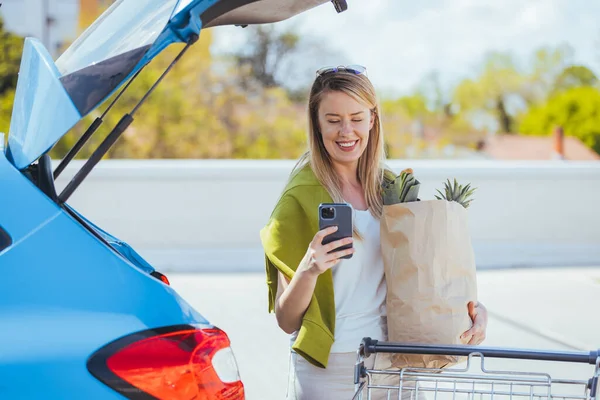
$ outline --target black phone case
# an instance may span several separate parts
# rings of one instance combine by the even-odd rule
[[[353,209],[349,204],[343,203],[324,203],[319,206],[318,214],[319,218],[319,231],[331,226],[338,226],[338,230],[332,234],[326,236],[323,240],[322,244],[327,244],[337,240],[353,236]],[[334,215],[333,219],[324,219],[322,213],[323,208],[334,208]],[[346,249],[352,248],[352,244],[348,244],[337,248],[330,252],[330,253]],[[341,257],[347,259],[351,258],[352,254]]]

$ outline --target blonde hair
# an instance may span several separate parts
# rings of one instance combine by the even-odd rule
[[[334,169],[331,158],[326,149],[320,132],[318,114],[320,104],[324,94],[334,91],[345,93],[359,102],[368,106],[374,119],[373,125],[370,131],[367,146],[358,161],[357,178],[362,186],[367,206],[373,216],[380,219],[383,211],[381,188],[383,177],[383,165],[385,158],[384,143],[379,110],[374,87],[368,78],[363,74],[359,75],[343,71],[317,76],[311,88],[308,107],[309,128],[308,137],[309,150],[300,158],[293,171],[298,171],[309,163],[318,181],[326,188],[334,202],[345,202],[343,198],[341,181]]]

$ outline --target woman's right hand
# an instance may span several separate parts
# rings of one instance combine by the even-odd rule
[[[284,332],[290,334],[300,329],[303,316],[311,301],[319,275],[333,267],[339,262],[341,257],[354,253],[353,248],[328,253],[342,246],[353,243],[352,238],[346,238],[323,245],[323,240],[326,236],[337,231],[337,227],[330,227],[317,232],[310,244],[292,279],[288,281],[281,271],[278,272],[278,284],[275,307],[276,317],[279,325]]]
[[[325,237],[337,231],[338,227],[337,226],[333,226],[324,229],[316,233],[308,248],[305,258],[305,266],[309,272],[319,275],[323,273],[339,263],[340,258],[354,253],[354,247],[333,252],[332,251],[342,246],[353,243],[353,237],[344,238],[327,244],[322,243]]]

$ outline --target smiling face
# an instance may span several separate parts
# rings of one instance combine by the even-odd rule
[[[369,107],[341,91],[330,91],[323,94],[318,111],[318,121],[323,143],[333,163],[344,165],[358,164],[358,160],[367,147],[370,132],[374,123],[373,115]]]

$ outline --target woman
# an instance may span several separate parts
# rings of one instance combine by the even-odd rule
[[[279,327],[291,336],[292,347],[290,361],[288,399],[350,399],[354,393],[353,370],[358,346],[363,337],[385,340],[387,336],[385,300],[386,290],[379,238],[379,221],[383,208],[380,189],[384,175],[384,143],[375,91],[366,74],[366,68],[359,66],[320,68],[311,90],[309,100],[309,150],[299,161],[261,236],[266,256],[267,281],[269,288],[269,311],[274,311]],[[321,242],[325,236],[334,232],[334,227],[319,231],[317,210],[320,203],[341,202],[349,203],[354,209],[355,236],[325,245]],[[469,310],[474,323],[472,328],[463,335],[470,344],[478,344],[484,339],[488,313],[480,303]],[[337,247],[353,243],[353,249],[334,251]],[[340,258],[349,254],[354,255],[349,260]],[[368,360],[372,367],[373,357]]]

